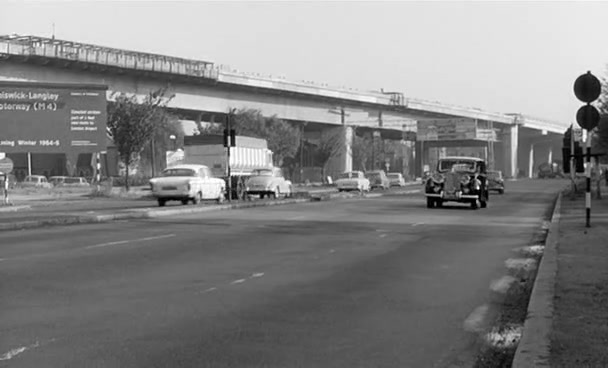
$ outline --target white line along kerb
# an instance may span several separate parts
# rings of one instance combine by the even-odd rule
[[[118,245],[130,243],[142,242],[146,241],[164,239],[173,237],[177,236],[174,234],[166,234],[164,235],[141,238],[128,240],[124,240],[104,243],[88,246],[83,249],[89,249],[105,247],[114,245]]]
[[[470,332],[479,332],[483,330],[483,323],[489,310],[489,305],[485,304],[476,308],[463,323],[463,327],[465,331]]]

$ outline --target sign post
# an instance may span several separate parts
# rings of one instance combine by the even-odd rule
[[[587,130],[586,141],[586,161],[587,165],[586,170],[586,194],[585,198],[586,210],[586,227],[590,228],[591,198],[591,131],[598,125],[600,118],[598,110],[593,106],[590,103],[596,100],[601,94],[601,82],[589,71],[577,78],[574,84],[574,91],[576,98],[585,103],[577,112],[576,116],[577,122],[582,128]]]

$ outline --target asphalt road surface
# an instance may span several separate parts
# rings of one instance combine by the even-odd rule
[[[21,367],[402,367],[470,367],[477,351],[478,336],[463,329],[463,322],[475,308],[490,299],[489,282],[505,274],[504,261],[513,256],[513,249],[530,243],[564,181],[508,182],[506,195],[493,195],[487,209],[471,210],[468,206],[456,204],[429,210],[421,194],[336,201],[204,213],[180,217],[51,228],[0,233],[0,366]]]

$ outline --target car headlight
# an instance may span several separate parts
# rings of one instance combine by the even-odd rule
[[[431,176],[431,180],[436,184],[441,184],[443,183],[445,179],[444,179],[443,175],[439,174],[440,173],[436,173]]]

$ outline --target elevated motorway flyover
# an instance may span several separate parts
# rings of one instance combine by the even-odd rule
[[[144,95],[152,90],[167,88],[169,94],[174,96],[169,105],[183,120],[195,122],[221,122],[230,108],[248,108],[260,110],[263,115],[277,117],[298,124],[306,123],[307,129],[330,129],[340,127],[345,131],[342,153],[335,158],[330,172],[339,172],[352,169],[351,142],[354,128],[359,133],[367,131],[379,131],[382,138],[398,140],[413,139],[414,135],[403,132],[416,132],[420,120],[465,119],[491,125],[496,131],[495,167],[502,170],[509,176],[516,176],[521,168],[528,169],[537,158],[543,162],[558,148],[559,140],[565,128],[564,124],[530,117],[520,114],[505,114],[407,97],[397,92],[369,91],[333,87],[323,84],[289,81],[284,78],[241,72],[210,62],[113,48],[64,40],[32,36],[0,36],[0,81],[8,82],[71,83],[103,84],[108,86],[108,100],[116,92]],[[421,150],[417,156],[425,157]]]

